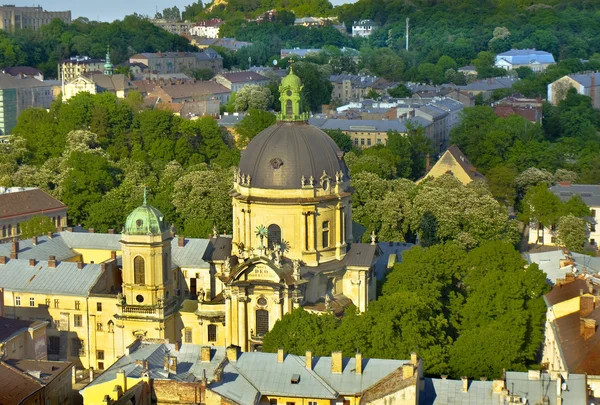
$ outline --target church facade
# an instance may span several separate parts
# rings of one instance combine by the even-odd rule
[[[282,111],[276,123],[259,134],[250,142],[240,162],[231,192],[233,215],[233,236],[215,235],[209,239],[191,239],[173,235],[162,214],[145,202],[130,214],[121,234],[65,231],[11,245],[0,245],[0,288],[4,289],[6,317],[49,320],[49,359],[73,360],[81,367],[105,368],[122,356],[134,339],[168,339],[173,342],[223,346],[236,345],[244,351],[260,350],[264,336],[283,315],[299,307],[317,313],[332,312],[340,317],[348,305],[354,304],[360,311],[366,311],[369,301],[375,298],[375,263],[380,251],[377,244],[352,243],[352,190],[342,153],[332,139],[320,130],[308,124],[300,103],[301,81],[291,72],[280,85]],[[47,252],[57,252],[51,258]]]

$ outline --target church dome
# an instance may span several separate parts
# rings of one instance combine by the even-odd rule
[[[159,235],[169,229],[163,215],[159,210],[147,204],[144,198],[144,204],[131,212],[126,220],[123,233],[131,235]]]
[[[302,85],[301,79],[296,75],[291,72],[287,76],[283,78],[281,83],[281,87],[300,88]]]
[[[333,179],[341,171],[346,179],[349,173],[342,158],[342,153],[334,141],[323,131],[303,121],[280,121],[259,133],[248,145],[241,158],[239,166],[240,174],[245,176],[250,175],[250,186],[259,188],[272,189],[302,189],[302,176],[308,182],[312,175],[316,185],[324,173]]]

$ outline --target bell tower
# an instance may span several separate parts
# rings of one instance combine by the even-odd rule
[[[162,213],[146,203],[146,192],[144,192],[144,203],[128,216],[122,234],[122,293],[119,297],[119,306],[121,310],[118,319],[122,322],[119,326],[132,329],[133,336],[142,335],[146,337],[164,338],[171,336],[168,325],[175,322],[169,320],[173,317],[177,302],[176,285],[176,276],[172,270],[171,251],[171,234],[166,222]]]

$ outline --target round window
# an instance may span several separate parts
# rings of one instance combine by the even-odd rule
[[[323,190],[327,190],[329,186],[329,181],[327,180],[323,180],[322,185]]]
[[[142,303],[144,301],[144,297],[142,295],[138,295],[136,296],[136,300],[138,303]]]
[[[286,92],[287,96],[291,96],[292,95],[292,91],[290,90],[289,90]]]
[[[263,297],[259,297],[261,298],[258,298],[257,303],[258,305],[262,306],[266,306],[267,304],[267,299]]]
[[[136,226],[139,228],[142,227],[143,223],[144,222],[140,219],[139,218],[136,222]]]

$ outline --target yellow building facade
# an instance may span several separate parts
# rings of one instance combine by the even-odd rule
[[[456,178],[465,185],[469,184],[474,180],[485,180],[485,177],[480,173],[476,169],[462,152],[456,145],[452,145],[442,155],[431,169],[427,168],[428,170],[425,176],[417,181],[417,185],[427,179],[433,179],[441,176],[445,174],[450,174]]]

